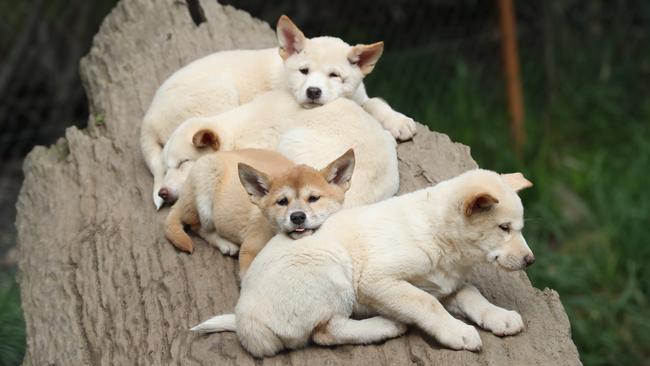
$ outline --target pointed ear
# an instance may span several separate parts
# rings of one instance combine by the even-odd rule
[[[198,148],[203,148],[208,147],[214,150],[219,150],[220,142],[218,136],[214,131],[207,129],[201,129],[195,133],[192,140],[193,145]]]
[[[526,188],[532,187],[533,183],[528,180],[524,177],[522,173],[516,172],[518,173],[502,174],[500,175],[504,180],[513,190],[517,192]]]
[[[495,197],[490,194],[486,192],[475,194],[470,195],[464,202],[462,207],[463,213],[466,217],[469,217],[476,213],[486,211],[491,208],[499,202]]]
[[[278,21],[276,29],[279,45],[279,53],[283,60],[285,60],[289,57],[303,50],[306,39],[304,35],[296,25],[286,15],[282,15]]]
[[[270,190],[270,178],[265,174],[244,163],[238,163],[238,172],[240,181],[246,191],[250,197],[251,201],[255,204],[258,205],[260,201]]]
[[[377,42],[369,45],[359,44],[353,47],[352,48],[348,55],[348,59],[350,63],[358,66],[364,75],[368,74],[373,70],[376,63],[379,59],[383,52],[383,42]]]
[[[344,154],[328,165],[328,166],[321,170],[321,173],[328,183],[337,185],[346,191],[349,189],[355,165],[355,155],[353,149],[348,149]]]

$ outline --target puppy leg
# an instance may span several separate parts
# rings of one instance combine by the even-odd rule
[[[197,226],[198,222],[198,215],[192,204],[192,201],[188,197],[192,195],[190,191],[186,194],[182,195],[176,203],[172,207],[165,221],[164,230],[166,238],[178,249],[189,253],[193,253],[193,242],[190,236],[185,231],[183,225],[186,224]]]
[[[239,245],[235,244],[230,241],[219,236],[215,230],[208,230],[201,227],[198,232],[199,236],[205,240],[210,244],[218,248],[224,255],[235,256],[239,250]]]
[[[522,331],[524,327],[523,321],[521,317],[517,312],[504,309],[492,304],[472,285],[467,284],[458,291],[447,300],[447,306],[450,311],[458,312],[478,325],[482,328],[490,331],[494,334],[500,336],[514,335]]]
[[[357,344],[365,344],[383,341],[383,340],[400,336],[407,331],[407,327],[404,325],[380,316],[361,320],[357,320],[341,317],[335,317],[331,319],[325,324],[317,328],[313,333],[312,338],[315,343],[322,345]]]
[[[477,351],[481,349],[482,343],[478,333],[475,328],[451,316],[436,298],[422,290],[405,281],[391,280],[386,280],[365,285],[363,291],[363,296],[368,297],[372,305],[377,308],[379,313],[408,324],[415,324],[434,337],[442,344],[453,349]]]
[[[257,227],[259,231],[248,236],[241,245],[239,256],[239,277],[241,281],[253,260],[266,244],[275,234],[269,229]]]
[[[362,106],[365,110],[381,123],[381,124],[386,130],[390,132],[393,137],[399,140],[407,140],[411,138],[415,135],[417,128],[413,119],[392,109],[385,101],[379,98],[369,98]]]

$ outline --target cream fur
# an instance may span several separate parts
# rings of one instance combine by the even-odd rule
[[[190,63],[170,76],[157,91],[143,119],[141,130],[141,149],[145,160],[154,178],[153,200],[158,209],[163,203],[158,194],[161,187],[164,171],[161,154],[163,147],[177,126],[189,118],[213,116],[249,102],[261,93],[271,90],[287,90],[302,105],[308,108],[329,103],[341,97],[352,99],[364,108],[396,138],[403,139],[411,138],[416,131],[413,119],[391,109],[387,103],[378,98],[369,98],[362,83],[363,77],[372,70],[383,49],[383,44],[351,46],[337,38],[329,37],[306,38],[288,18],[283,16],[278,23],[277,29],[280,48],[257,50],[234,50],[215,53]],[[307,100],[305,94],[309,87],[321,88],[322,96],[315,100]],[[372,56],[364,57],[365,65],[356,64],[362,52],[372,52]],[[300,70],[306,67],[310,70],[306,75]]]
[[[491,305],[475,288],[466,282],[466,275],[475,264],[490,261],[508,270],[518,270],[535,260],[521,233],[523,225],[523,207],[516,192],[522,185],[510,185],[510,180],[491,171],[473,170],[432,187],[374,204],[343,210],[329,218],[316,234],[296,241],[289,241],[279,236],[274,237],[256,259],[243,280],[241,294],[235,310],[236,321],[229,315],[218,316],[194,328],[202,332],[235,330],[244,347],[256,357],[270,356],[285,348],[301,348],[311,339],[320,344],[365,343],[399,335],[403,330],[400,323],[417,326],[446,346],[455,349],[480,350],[482,342],[475,328],[451,316],[448,310],[462,315],[483,328],[501,336],[519,333],[524,327],[520,314]],[[359,321],[349,318],[360,309],[383,316]]]
[[[162,157],[165,174],[162,185],[177,195],[194,160],[214,150],[207,148],[197,148],[192,143],[193,136],[199,131],[206,129],[214,131],[219,138],[219,150],[236,150],[250,148],[276,150],[296,163],[308,165],[320,170],[350,148],[355,150],[356,162],[351,187],[346,196],[345,207],[376,202],[394,195],[398,191],[399,181],[395,140],[367,113],[353,101],[341,98],[318,108],[307,109],[301,108],[287,91],[272,91],[262,94],[250,103],[213,117],[191,119],[182,124],[173,134],[165,146]]]

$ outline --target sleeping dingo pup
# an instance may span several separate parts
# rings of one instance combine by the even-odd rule
[[[244,274],[254,257],[275,234],[282,233],[293,239],[309,235],[316,231],[328,217],[342,207],[345,193],[349,187],[355,162],[354,151],[350,150],[320,171],[305,165],[296,165],[276,152],[264,150],[240,150],[229,152],[218,152],[204,156],[197,161],[184,185],[180,198],[171,209],[165,224],[165,235],[179,250],[193,252],[192,240],[183,229],[183,225],[189,225],[202,237],[228,255],[239,253],[240,277]]]
[[[482,342],[475,328],[450,315],[449,311],[460,314],[477,325],[499,336],[512,335],[522,331],[524,324],[519,314],[493,305],[465,280],[468,271],[478,263],[492,263],[508,271],[521,270],[534,262],[534,257],[521,232],[524,223],[522,203],[516,192],[533,185],[519,173],[501,175],[487,170],[473,170],[428,188],[371,205],[343,210],[331,216],[315,235],[292,241],[282,236],[275,236],[257,257],[243,279],[240,297],[233,314],[217,316],[192,329],[199,332],[236,331],[243,346],[255,357],[271,356],[283,349],[304,347],[310,339],[320,345],[354,344],[375,342],[400,335],[405,329],[399,324],[416,325],[448,348],[480,351]],[[379,316],[361,320],[350,319],[351,315],[359,310]]]
[[[294,162],[321,169],[349,149],[354,149],[356,162],[350,190],[346,194],[345,207],[376,202],[394,195],[399,188],[399,178],[395,139],[357,104],[348,99],[340,98],[319,108],[307,109],[301,108],[287,91],[278,91],[264,93],[251,102],[227,112],[211,117],[189,119],[176,129],[165,146],[162,155],[164,177],[159,195],[170,203],[176,201],[180,189],[195,161],[201,156],[217,151],[226,151],[250,148],[277,151]]]
[[[287,90],[302,108],[312,108],[327,104],[339,98],[354,100],[375,118],[387,130],[395,137],[403,140],[411,138],[416,133],[416,124],[412,119],[394,110],[383,100],[367,96],[362,79],[371,72],[383,51],[383,43],[350,45],[338,38],[328,37],[306,38],[287,16],[281,16],[277,25],[278,48],[259,50],[235,50],[218,52],[197,60],[180,69],[167,79],[157,91],[143,119],[141,130],[141,149],[147,165],[154,177],[153,201],[158,209],[164,203],[158,194],[161,187],[164,171],[162,164],[162,149],[176,127],[189,118],[213,116],[248,102],[261,93],[271,90]]]

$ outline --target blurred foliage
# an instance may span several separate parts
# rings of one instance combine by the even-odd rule
[[[557,289],[570,317],[574,339],[585,365],[650,365],[650,245],[644,231],[650,209],[650,198],[643,188],[650,160],[650,2],[643,0],[555,0],[540,2],[517,2],[518,35],[525,95],[527,143],[521,160],[512,154],[507,111],[505,106],[495,2],[472,0],[396,0],[308,2],[295,0],[227,0],[232,4],[274,25],[280,14],[290,15],[308,37],[323,34],[338,35],[352,43],[385,40],[386,52],[366,82],[369,94],[387,99],[395,108],[472,147],[472,155],[482,167],[504,172],[521,171],[536,184],[522,194],[527,216],[525,234],[539,261],[528,271],[535,286]],[[2,66],[0,70],[0,156],[21,156],[35,143],[53,143],[71,123],[83,126],[87,119],[86,103],[77,75],[77,60],[86,52],[102,18],[116,1],[48,0],[13,1],[0,0],[0,43]],[[16,288],[4,285],[0,297],[0,321],[0,337],[8,347],[0,349],[0,360],[13,364],[22,357],[24,335]],[[13,52],[21,56],[11,63]]]

